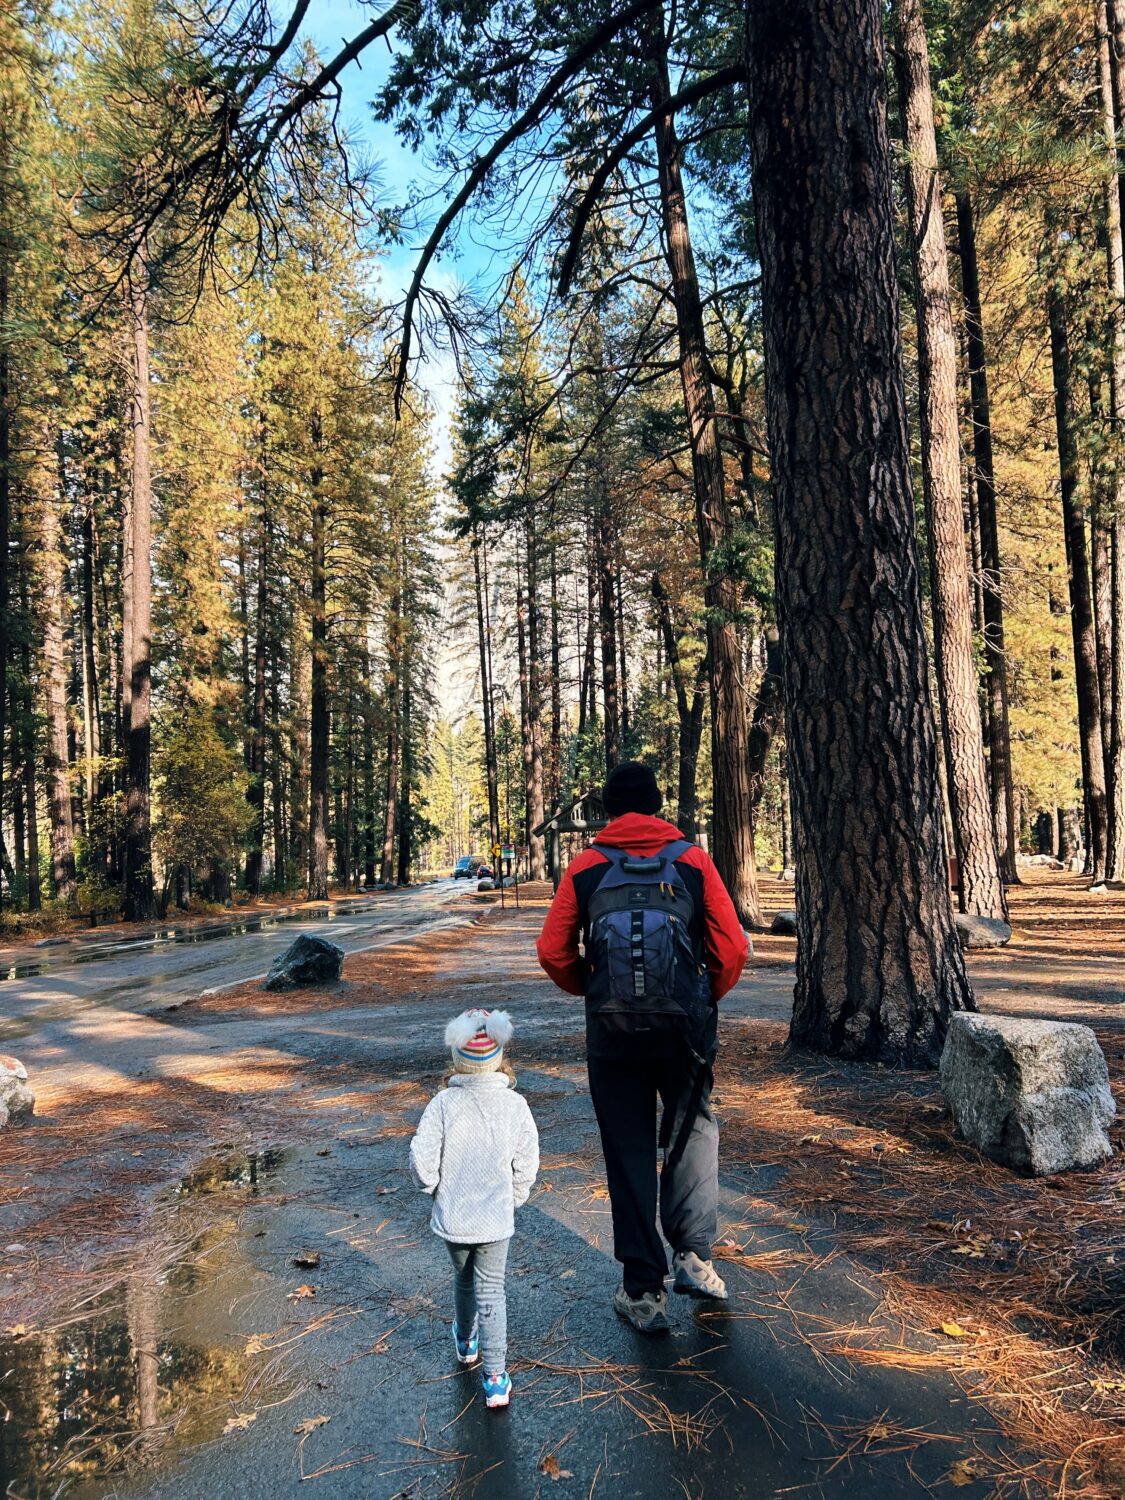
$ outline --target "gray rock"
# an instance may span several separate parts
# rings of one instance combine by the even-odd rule
[[[1014,1169],[1036,1175],[1096,1167],[1113,1154],[1105,1129],[1116,1114],[1105,1058],[1090,1027],[1069,1023],[962,1013],[952,1015],[940,1066],[941,1085],[959,1132],[992,1159]]]
[[[34,1111],[35,1097],[27,1082],[28,1076],[25,1066],[16,1058],[0,1054],[0,1128],[14,1120],[29,1117]]]
[[[955,913],[955,923],[963,949],[976,949],[997,947],[1006,945],[1011,940],[1012,930],[1008,923],[1001,919]]]
[[[795,869],[787,866],[782,871],[779,877],[780,880],[787,883],[795,883]]]
[[[477,892],[489,892],[495,889],[494,881],[490,878],[481,878],[477,884]]]
[[[269,972],[265,985],[267,991],[284,991],[327,983],[340,978],[344,953],[342,949],[321,938],[302,934],[276,959]]]
[[[790,909],[777,912],[772,921],[770,929],[771,933],[790,936],[795,936],[797,932],[797,912]]]

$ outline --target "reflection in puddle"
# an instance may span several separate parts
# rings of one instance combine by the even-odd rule
[[[224,1147],[206,1158],[180,1181],[176,1189],[178,1196],[191,1196],[214,1193],[231,1186],[244,1185],[256,1188],[260,1181],[279,1169],[289,1154],[280,1148],[269,1148],[250,1154]]]
[[[98,1477],[141,1467],[167,1455],[168,1449],[217,1437],[245,1397],[252,1366],[243,1340],[232,1334],[229,1313],[233,1290],[245,1294],[256,1278],[241,1252],[233,1221],[206,1232],[181,1261],[158,1276],[130,1279],[93,1305],[88,1316],[49,1332],[22,1338],[0,1338],[0,1494],[15,1500],[42,1500],[64,1494],[72,1500],[94,1500],[106,1492]]]
[[[58,968],[99,962],[118,957],[125,953],[154,950],[168,946],[197,945],[254,932],[263,932],[303,923],[332,922],[368,914],[377,909],[377,902],[356,902],[345,908],[307,908],[294,912],[281,912],[228,920],[195,928],[171,928],[153,931],[129,940],[117,940],[106,944],[9,965],[0,970],[0,981],[39,977]]]

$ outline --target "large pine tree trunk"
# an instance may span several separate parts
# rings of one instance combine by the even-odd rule
[[[678,722],[677,767],[677,806],[676,823],[685,838],[694,840],[697,835],[697,772],[707,672],[705,662],[694,684],[689,684],[672,619],[669,597],[658,572],[653,576],[651,589],[658,622],[669,666],[669,673],[676,701]]]
[[[471,548],[473,560],[484,739],[490,850],[500,841],[498,784],[491,674],[491,662],[485,614],[485,594],[487,586],[486,560],[481,557],[487,540],[474,528]]]
[[[1109,0],[1108,7],[1099,6],[1099,70],[1106,146],[1115,175],[1107,193],[1106,210],[1112,349],[1110,399],[1114,426],[1120,434],[1125,427],[1125,191],[1125,177],[1116,144],[1125,122],[1125,11],[1118,0]],[[1108,832],[1107,878],[1125,881],[1125,463],[1119,460],[1114,467],[1114,511],[1106,526],[1109,555],[1109,592],[1102,609],[1107,621],[1102,633],[1108,638],[1109,678],[1108,718],[1110,729],[1106,752]]]
[[[10,892],[14,874],[4,837],[3,818],[4,800],[4,756],[8,694],[8,666],[9,632],[8,626],[11,468],[10,378],[10,355],[6,339],[0,337],[0,864]],[[7,326],[9,294],[7,259],[8,247],[3,244],[0,248],[0,329]]]
[[[905,1066],[936,1065],[951,1011],[974,1006],[951,907],[942,830],[935,736],[918,572],[899,322],[891,167],[885,116],[885,64],[879,0],[755,0],[747,8],[750,133],[755,213],[762,269],[768,424],[777,520],[776,578],[785,673],[788,748],[796,850],[797,978],[791,1036],[798,1045]]]
[[[80,610],[81,634],[84,750],[86,765],[84,780],[87,836],[89,840],[89,858],[92,868],[103,869],[105,861],[100,838],[95,831],[95,808],[101,794],[101,726],[100,673],[98,657],[98,626],[94,577],[95,551],[93,493],[86,495],[82,518],[81,605]]]
[[[613,533],[608,496],[603,485],[598,485],[602,492],[594,523],[595,565],[596,569],[604,730],[605,759],[607,774],[618,764],[621,754],[616,632],[616,597],[613,572]]]
[[[21,731],[19,738],[24,813],[26,820],[26,852],[27,908],[30,913],[41,909],[41,884],[38,821],[38,800],[36,771],[37,751],[34,710],[30,632],[25,628],[21,645],[22,667],[21,701],[18,723]],[[25,558],[20,577],[21,609],[25,622],[30,620],[30,591]],[[16,715],[13,713],[13,763],[15,759]]]
[[[954,845],[958,861],[961,907],[973,915],[1006,918],[1006,902],[998,863],[984,755],[961,489],[961,458],[957,395],[957,348],[953,322],[927,45],[920,0],[894,0],[897,78],[907,157],[906,180],[911,243],[916,285],[922,470],[928,534],[936,664]]]
[[[43,672],[46,713],[47,751],[44,765],[51,837],[52,877],[56,899],[72,904],[76,897],[76,878],[68,738],[66,651],[64,641],[64,612],[67,607],[61,532],[56,501],[48,496],[43,505],[39,560],[43,637]]]
[[[151,540],[152,493],[151,474],[151,417],[147,273],[143,258],[129,293],[133,361],[131,415],[133,437],[127,538],[123,672],[123,699],[126,758],[125,833],[123,857],[125,920],[148,921],[155,917],[151,845],[151,696],[152,592]]]
[[[964,301],[973,431],[973,457],[979,522],[987,672],[989,778],[997,852],[1002,879],[1008,885],[1019,883],[1015,860],[1018,847],[1010,748],[1009,701],[990,406],[973,208],[968,192],[956,195],[958,242]]]
[[[413,767],[412,763],[411,684],[411,654],[408,649],[404,656],[403,673],[401,747],[401,772],[398,805],[398,866],[397,883],[404,887],[410,884],[413,854],[412,791]]]
[[[765,786],[765,772],[773,739],[784,717],[782,657],[779,631],[771,626],[765,631],[765,668],[759,688],[748,736],[748,757],[752,802],[756,812],[762,797]]]
[[[551,715],[547,762],[547,794],[553,812],[561,802],[562,691],[561,680],[561,610],[560,612],[557,546],[553,522],[550,549],[550,686]]]
[[[538,542],[534,507],[528,505],[525,521],[527,575],[527,719],[529,762],[527,768],[526,798],[530,879],[541,880],[546,876],[544,837],[533,832],[544,820],[541,670]]]
[[[252,811],[249,848],[246,864],[245,881],[247,890],[255,896],[261,893],[266,813],[267,664],[269,619],[268,578],[268,550],[269,528],[268,516],[263,508],[257,541],[256,584],[256,605],[253,690],[250,730],[250,780],[246,795]]]
[[[731,541],[732,525],[726,493],[714,395],[708,373],[704,320],[681,172],[681,150],[671,110],[659,117],[655,130],[665,244],[677,321],[681,386],[691,445],[698,540],[704,581],[712,714],[712,855],[744,926],[763,925],[757,890],[747,741],[748,735],[742,656],[735,622],[739,603],[737,586],[727,566],[717,561]],[[657,109],[671,97],[662,13],[652,21],[653,61],[653,106]]]
[[[1047,292],[1060,474],[1060,490],[1067,556],[1085,808],[1090,838],[1091,869],[1095,882],[1105,878],[1108,832],[1107,805],[1093,611],[1086,524],[1079,487],[1079,468],[1066,307],[1062,291],[1053,284]]]
[[[323,477],[319,470],[312,475],[313,507],[311,576],[311,670],[309,791],[310,795],[308,893],[310,899],[323,900],[328,897],[329,723],[328,682],[328,646],[326,545],[327,541],[327,504],[320,493]]]

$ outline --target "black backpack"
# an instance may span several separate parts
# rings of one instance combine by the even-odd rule
[[[701,1051],[711,1006],[711,983],[701,947],[702,913],[697,913],[695,900],[674,864],[692,846],[687,840],[674,840],[652,856],[638,856],[607,845],[592,846],[610,862],[587,902],[584,925],[587,977],[585,993],[588,1020],[603,1036],[656,1038],[679,1034],[693,1049]]]

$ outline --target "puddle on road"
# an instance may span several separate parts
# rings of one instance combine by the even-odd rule
[[[154,951],[173,946],[204,944],[234,936],[265,932],[291,925],[327,922],[342,922],[380,910],[393,915],[393,907],[382,900],[359,900],[346,907],[313,907],[294,912],[267,913],[257,916],[237,917],[193,929],[179,928],[156,929],[130,939],[119,939],[103,945],[93,945],[84,951],[49,954],[40,959],[0,967],[0,982],[40,977],[57,969],[106,961],[133,953]]]
[[[175,1191],[178,1196],[194,1196],[214,1193],[235,1185],[258,1186],[260,1181],[279,1169],[291,1154],[280,1148],[268,1148],[258,1152],[246,1153],[221,1146],[216,1152],[206,1157],[178,1183]]]
[[[233,1332],[230,1311],[232,1297],[253,1295],[259,1274],[247,1261],[236,1224],[231,1220],[206,1231],[179,1261],[158,1274],[130,1278],[93,1305],[85,1317],[46,1333],[0,1339],[0,1494],[13,1500],[42,1500],[64,1495],[70,1500],[101,1500],[109,1473],[120,1477],[167,1459],[175,1450],[219,1436],[232,1416],[245,1409],[255,1363],[245,1352],[245,1340]],[[253,1400],[269,1399],[269,1393],[258,1388]]]

